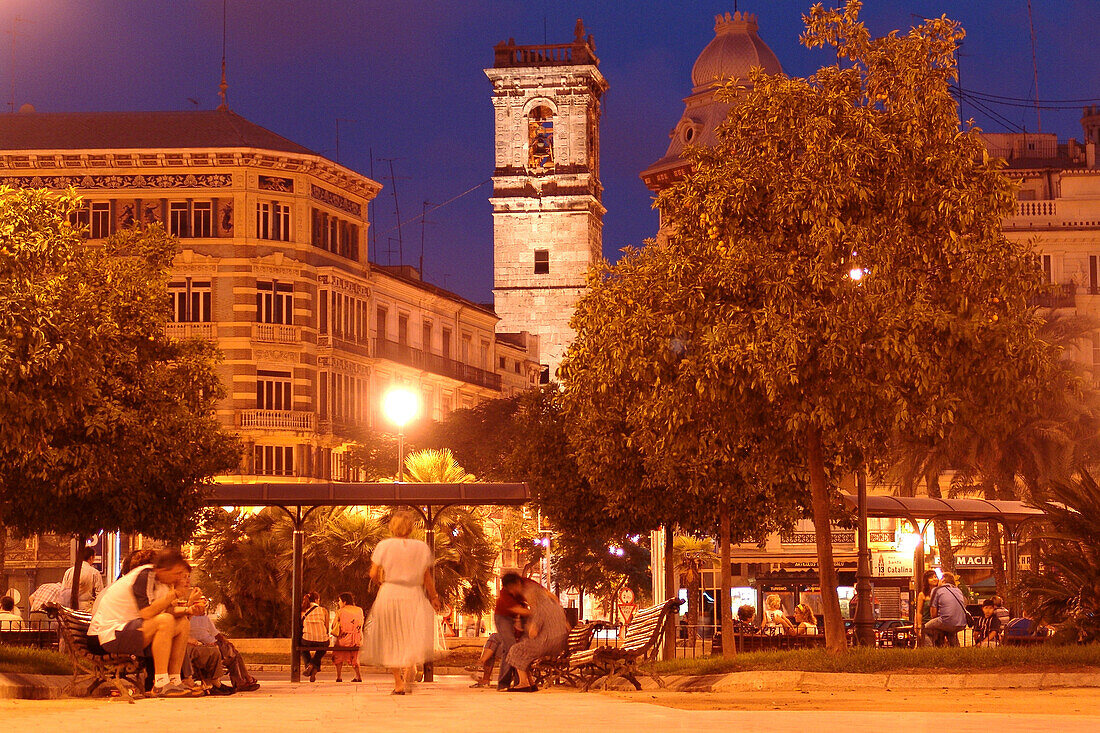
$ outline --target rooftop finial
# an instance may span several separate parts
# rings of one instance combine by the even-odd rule
[[[227,96],[226,61],[226,20],[227,0],[223,0],[223,50],[221,62],[221,76],[218,95],[220,100],[217,110],[222,111],[228,111]]]
[[[578,18],[576,22],[575,29],[575,42],[580,43],[584,42],[585,38],[585,31],[582,18]]]

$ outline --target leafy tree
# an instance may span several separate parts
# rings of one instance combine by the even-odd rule
[[[216,475],[239,466],[240,443],[220,427],[213,410],[223,391],[215,372],[217,352],[209,343],[169,339],[163,330],[170,308],[166,282],[179,244],[158,226],[122,231],[99,245],[88,245],[67,218],[81,203],[75,194],[0,188],[0,522],[19,534],[46,532],[82,536],[107,528],[178,542],[192,533],[206,488]]]
[[[665,249],[669,274],[705,271],[708,279],[695,298],[713,314],[701,335],[711,363],[695,377],[697,393],[724,390],[749,418],[743,425],[732,424],[726,442],[760,448],[750,479],[761,468],[760,455],[780,474],[808,481],[829,650],[845,650],[831,539],[836,476],[885,459],[891,439],[900,434],[941,440],[978,384],[1011,395],[1006,410],[1022,398],[1012,380],[1022,364],[1043,372],[1054,354],[1036,338],[1030,304],[1042,278],[1029,246],[1006,241],[999,225],[1014,203],[1013,186],[986,153],[976,129],[960,123],[949,85],[956,77],[954,53],[963,31],[947,18],[929,20],[905,33],[873,39],[858,18],[861,3],[851,0],[839,11],[815,5],[806,16],[805,46],[835,48],[838,62],[803,80],[752,72],[752,89],[726,88],[727,98],[735,104],[714,148],[689,150],[693,171],[659,198],[659,206],[675,232]],[[689,322],[693,310],[681,308],[677,317]]]

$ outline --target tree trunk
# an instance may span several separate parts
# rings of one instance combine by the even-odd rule
[[[848,650],[837,590],[837,576],[833,559],[828,489],[821,449],[820,432],[816,427],[811,427],[807,436],[807,462],[810,476],[812,516],[815,527],[816,544],[818,559],[820,588],[825,628],[827,650],[832,653],[841,653]]]
[[[70,600],[70,608],[76,610],[80,610],[79,599],[80,577],[81,568],[83,563],[83,551],[85,540],[83,535],[76,535],[75,559]]]
[[[664,526],[664,565],[663,569],[666,601],[678,597],[678,592],[675,586],[675,578],[673,556],[674,533],[671,523]],[[662,651],[662,658],[667,661],[675,658],[678,608],[672,613],[666,626],[665,639]]]
[[[687,580],[685,584],[687,588],[688,602],[686,618],[689,644],[694,645],[697,640],[698,634],[699,612],[699,603],[701,592],[701,578],[699,573],[690,567],[687,572]]]
[[[997,594],[1003,598],[1007,596],[1007,578],[1005,564],[1001,543],[1001,528],[999,524],[991,521],[988,525],[988,537],[989,547],[997,590]],[[983,497],[987,500],[994,500],[998,499],[995,484],[989,480],[984,480],[982,485],[983,491]]]
[[[720,588],[721,628],[723,642],[722,651],[723,656],[732,656],[736,654],[736,650],[733,638],[732,580],[731,571],[731,521],[729,505],[724,500],[720,505],[719,512],[720,555],[721,561]]]
[[[935,520],[933,524],[940,557],[940,567],[945,571],[956,573],[956,562],[947,520]],[[939,482],[940,472],[937,467],[929,467],[926,471],[925,476],[926,490],[929,497],[934,498],[942,498],[942,493]]]
[[[8,579],[6,571],[7,528],[1,521],[0,523],[0,592],[5,592],[8,587]]]

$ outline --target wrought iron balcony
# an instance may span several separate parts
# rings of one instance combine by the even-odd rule
[[[375,357],[388,359],[395,362],[497,391],[501,391],[501,378],[499,374],[480,369],[440,355],[428,353],[397,342],[381,339],[375,339]]]
[[[370,356],[369,343],[360,343],[326,334],[318,335],[318,341],[317,343],[319,348],[329,348],[363,356]]]
[[[251,428],[304,431],[313,431],[315,424],[315,414],[311,412],[278,410],[252,409],[238,411],[239,426],[245,428]]]
[[[1073,308],[1076,304],[1076,285],[1071,282],[1069,283],[1053,284],[1049,285],[1046,291],[1034,297],[1033,305],[1042,308],[1058,309],[1059,308]]]

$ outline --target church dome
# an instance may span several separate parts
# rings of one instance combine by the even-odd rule
[[[698,57],[692,69],[692,82],[697,92],[730,78],[747,79],[751,68],[759,66],[768,74],[782,73],[782,68],[775,54],[760,38],[757,33],[758,26],[756,15],[743,12],[715,16],[715,36]]]

